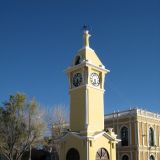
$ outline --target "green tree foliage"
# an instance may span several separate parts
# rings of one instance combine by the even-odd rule
[[[9,100],[4,103],[0,108],[0,154],[1,154],[8,160],[21,160],[21,158],[24,152],[25,152],[31,148],[31,145],[35,144],[40,138],[42,136],[44,124],[41,120],[40,114],[37,112],[38,106],[35,100],[33,99],[29,102],[24,94],[18,93],[15,95],[10,96]]]

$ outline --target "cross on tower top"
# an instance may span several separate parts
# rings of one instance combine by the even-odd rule
[[[84,47],[89,47],[89,38],[91,35],[89,33],[89,27],[86,25],[84,25],[83,28],[84,31],[83,35],[84,43]]]

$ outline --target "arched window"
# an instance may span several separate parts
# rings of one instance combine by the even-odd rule
[[[76,56],[75,61],[75,65],[77,65],[81,63],[81,58],[78,54],[78,56]]]
[[[154,156],[152,154],[149,159],[150,160],[155,160]]]
[[[149,128],[149,146],[154,146],[154,132],[152,128]]]
[[[80,160],[80,156],[78,151],[76,149],[72,148],[67,152],[66,160]]]
[[[123,155],[122,160],[129,160],[129,157],[127,155]]]
[[[126,127],[122,127],[121,132],[121,145],[124,146],[128,146],[128,128]]]
[[[96,160],[109,160],[109,155],[108,151],[104,148],[99,148],[101,149],[98,149],[96,156]]]

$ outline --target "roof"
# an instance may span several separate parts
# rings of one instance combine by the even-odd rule
[[[80,133],[76,132],[68,132],[63,136],[56,140],[55,139],[56,142],[63,141],[68,137],[72,136],[79,139],[93,139],[93,140],[98,138],[99,137],[103,135],[105,137],[109,140],[112,141],[119,142],[119,139],[115,138],[118,136],[116,134],[112,135],[111,135],[107,132],[103,131],[101,132],[93,134],[95,135],[89,136],[82,136]]]
[[[155,118],[160,120],[160,114],[149,111],[142,109],[138,108],[134,108],[132,109],[121,111],[115,112],[108,114],[107,113],[104,117],[105,120],[115,118],[119,117],[118,118],[124,117],[122,118],[131,116],[134,117],[140,116],[144,117],[142,116],[146,117]]]

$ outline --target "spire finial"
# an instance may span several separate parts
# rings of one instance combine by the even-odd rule
[[[84,25],[83,27],[84,35],[83,33],[84,43],[84,47],[89,47],[89,38],[91,35],[89,33],[89,27],[86,25]]]

